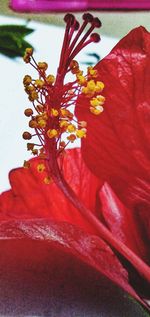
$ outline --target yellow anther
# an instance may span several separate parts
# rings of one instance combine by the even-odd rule
[[[97,105],[96,110],[100,111],[100,113],[104,111],[104,110],[103,106],[98,106]]]
[[[34,146],[34,143],[27,143],[27,148],[28,152],[29,150],[33,150]]]
[[[41,70],[46,71],[48,67],[48,64],[45,62],[39,62],[38,64],[38,68]]]
[[[42,116],[44,120],[48,120],[48,116],[47,112],[44,112]]]
[[[92,112],[94,115],[98,115],[102,113],[104,109],[102,106],[99,106],[95,107],[90,107],[91,114]]]
[[[30,59],[31,60],[30,56],[25,54],[23,58],[24,62],[26,63],[30,63]]]
[[[76,135],[79,139],[80,138],[86,137],[86,131],[87,131],[84,127],[83,129],[77,130],[76,131]]]
[[[70,134],[67,138],[72,144],[76,139],[76,135],[72,134]]]
[[[87,86],[82,88],[82,94],[83,92],[86,96],[87,94],[87,97],[92,97],[94,95],[96,87],[94,80],[90,80],[87,82]]]
[[[34,91],[30,92],[29,97],[28,97],[30,101],[33,101],[38,99],[38,93],[37,92],[33,90]]]
[[[68,112],[69,111],[65,109],[61,109],[61,115],[63,116],[67,116]]]
[[[31,108],[27,108],[27,110],[26,108],[24,112],[25,116],[29,117],[33,114],[33,110]]]
[[[45,169],[45,165],[42,163],[41,163],[37,165],[37,171],[39,172],[43,172]]]
[[[101,95],[100,95],[96,97],[95,97],[90,100],[90,103],[92,107],[102,106],[103,105],[105,101],[105,97]]]
[[[77,75],[82,76],[83,75],[83,71],[82,71],[79,69],[77,73]]]
[[[29,167],[30,169],[30,162],[25,160],[24,159],[23,167],[28,169]]]
[[[38,126],[41,128],[45,128],[46,126],[46,121],[43,119],[39,119],[38,122]]]
[[[39,104],[39,105],[36,106],[36,110],[39,112],[43,112],[44,111],[44,107],[43,106]]]
[[[47,134],[49,138],[53,138],[58,136],[58,131],[55,129],[49,129],[47,132]]]
[[[22,136],[24,138],[22,139],[29,140],[33,137],[32,136],[29,132],[25,131]]]
[[[35,88],[32,86],[26,86],[25,89],[26,93],[29,94],[33,91],[35,91]]]
[[[97,99],[99,100],[99,105],[103,105],[105,101],[105,97],[101,95],[97,95]]]
[[[23,59],[26,63],[29,63],[31,59],[31,57],[33,53],[33,49],[31,48],[26,48],[25,53]]]
[[[79,124],[82,128],[86,128],[87,126],[87,122],[85,121],[80,121]]]
[[[87,87],[83,87],[82,89],[82,93],[87,94],[88,94],[88,90]]]
[[[47,83],[49,84],[53,84],[55,81],[55,77],[54,76],[50,74],[50,76],[49,74],[46,78]]]
[[[97,81],[96,84],[95,90],[96,92],[100,92],[104,89],[104,85],[105,86],[103,82],[99,81]]]
[[[97,70],[96,70],[91,66],[89,67],[88,68],[88,75],[89,75],[94,78],[96,78],[98,74]]]
[[[96,98],[92,98],[90,101],[90,105],[94,107],[99,106],[100,103],[98,99]]]
[[[43,80],[37,79],[36,81],[35,79],[35,84],[38,88],[42,88],[44,85],[45,84]]]
[[[76,129],[75,125],[71,124],[69,124],[67,128],[67,131],[71,133],[76,131]]]
[[[73,114],[69,111],[70,110],[64,109],[59,110],[61,111],[61,115],[64,117],[73,118]]]
[[[31,48],[26,48],[25,50],[25,54],[30,55],[28,56],[32,56],[33,52],[33,48],[29,47]]]
[[[52,183],[52,178],[48,176],[44,178],[44,182],[46,185],[50,185],[48,184]]]
[[[95,90],[96,86],[94,80],[91,80],[87,82],[87,86],[88,92],[95,92]]]
[[[59,114],[58,110],[53,108],[51,110],[51,115],[55,117],[57,117]]]
[[[67,122],[69,121],[63,120],[61,121],[60,121],[59,125],[61,128],[66,127],[68,127],[69,123]]]
[[[77,81],[80,85],[84,85],[86,82],[86,78],[82,75],[77,74],[76,76],[77,80]]]
[[[32,152],[33,155],[38,155],[38,150],[37,149],[33,149]]]
[[[40,120],[45,119],[45,111],[44,113],[37,115],[35,116],[37,117],[35,117],[37,121]],[[46,115],[47,117],[47,112]]]
[[[37,124],[36,120],[32,119],[34,120],[30,120],[29,123],[29,127],[32,128],[37,128],[38,125]]]
[[[31,76],[27,75],[23,78],[23,83],[26,87],[26,85],[31,85],[29,84],[33,81],[32,80]]]
[[[47,112],[43,112],[43,113],[36,116],[36,120],[39,121],[39,120],[43,120],[47,121],[48,120],[48,116]]]

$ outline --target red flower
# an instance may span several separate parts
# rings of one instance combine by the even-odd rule
[[[87,107],[88,102],[82,95],[78,102],[83,105],[82,112],[80,108],[77,109],[78,117],[81,121],[83,117],[87,122],[87,138],[82,143],[82,154],[87,165],[96,176],[109,185],[105,185],[100,193],[100,197],[102,205],[101,217],[104,223],[118,240],[124,243],[140,258],[146,263],[150,264],[149,251],[150,215],[150,179],[149,168],[150,164],[149,157],[149,138],[150,98],[149,82],[150,76],[150,34],[143,27],[139,27],[131,32],[116,45],[109,55],[100,62],[95,68],[98,72],[105,85],[104,94],[106,98],[104,110],[100,117],[95,117],[91,120]],[[145,271],[145,278],[149,282],[150,271],[148,265]],[[139,268],[139,274],[143,275]],[[142,286],[140,291],[142,292]]]
[[[78,64],[74,59],[76,55],[86,44],[99,41],[99,36],[95,33],[91,33],[95,27],[100,27],[100,21],[89,14],[84,14],[81,28],[72,15],[66,15],[65,20],[67,25],[56,79],[51,75],[46,74],[47,66],[45,62],[36,63],[32,55],[32,49],[27,49],[24,57],[24,61],[31,64],[38,72],[38,79],[34,80],[27,74],[24,79],[24,84],[29,100],[33,103],[34,112],[31,108],[25,109],[25,115],[30,118],[29,127],[34,130],[34,134],[27,131],[23,133],[23,139],[28,140],[35,136],[39,138],[39,143],[28,143],[27,147],[37,158],[25,163],[23,168],[14,170],[10,174],[10,180],[12,189],[2,194],[0,198],[1,221],[0,228],[1,239],[23,239],[42,240],[44,244],[48,242],[54,253],[68,253],[96,270],[121,287],[136,299],[145,305],[144,296],[135,283],[140,274],[140,286],[142,279],[150,282],[150,274],[148,266],[144,261],[147,256],[147,245],[137,230],[137,224],[134,218],[132,205],[127,201],[126,208],[121,201],[126,202],[129,193],[125,189],[126,184],[132,186],[137,166],[132,163],[133,157],[127,164],[124,153],[124,148],[120,151],[119,144],[115,142],[117,133],[112,132],[107,122],[108,118],[107,109],[113,115],[113,104],[116,110],[119,93],[123,84],[122,103],[124,107],[123,112],[114,111],[117,119],[116,128],[121,116],[125,121],[124,112],[131,119],[132,125],[130,129],[130,120],[124,123],[128,131],[134,130],[134,117],[129,115],[130,104],[123,94],[125,91],[129,99],[129,80],[132,75],[131,68],[131,59],[132,46],[129,50],[130,40],[123,39],[117,46],[117,56],[120,63],[116,62],[115,50],[97,66],[100,72],[89,67],[87,76],[83,76]],[[80,150],[68,150],[65,157],[65,148],[69,142],[73,142],[77,138],[85,139],[83,143],[83,154],[87,163],[97,177],[93,175],[83,163]],[[139,63],[144,61],[143,56],[140,51],[138,41],[135,36],[135,43],[133,47],[133,56],[140,75],[142,70]],[[83,95],[79,101],[80,106],[77,113],[82,121],[77,121],[68,108],[73,105],[82,90]],[[70,71],[76,76],[75,80],[69,84],[64,83],[65,76]],[[119,47],[123,44],[126,55],[120,54]],[[105,130],[109,129],[108,141],[104,142]],[[84,36],[80,39],[83,30],[90,24],[89,28]],[[127,222],[134,234],[132,242]],[[65,141],[61,140],[63,132],[68,133]],[[116,70],[121,82],[114,80]],[[101,142],[104,146],[104,152],[99,150]],[[102,96],[104,85],[100,79],[104,80],[106,88]],[[141,87],[138,81],[138,98]],[[111,186],[120,198],[113,193],[110,187]],[[143,164],[139,173],[142,175],[143,169]],[[102,172],[102,167],[101,160],[105,164]],[[113,148],[108,157],[106,153]],[[102,187],[103,180],[108,182]],[[122,166],[127,167],[124,172]],[[135,143],[132,137],[131,144]],[[129,177],[126,171],[131,172]],[[141,161],[136,163],[139,167]],[[106,99],[106,107],[103,105]],[[138,240],[139,249],[136,244]],[[100,114],[105,109],[104,114]],[[109,167],[109,162],[113,163]],[[125,183],[123,178],[125,174]]]
[[[43,241],[43,249],[48,243],[48,247],[53,253],[54,259],[57,263],[59,254],[64,254],[63,270],[65,270],[67,263],[66,253],[73,257],[75,269],[80,275],[80,266],[76,265],[76,261],[80,261],[82,268],[82,262],[92,267],[119,285],[131,295],[140,301],[138,295],[129,283],[128,278],[128,274],[109,246],[99,237],[93,225],[89,223],[71,203],[65,197],[54,183],[47,185],[43,184],[43,174],[40,178],[37,168],[37,159],[32,159],[30,169],[19,168],[10,172],[10,181],[12,189],[1,194],[0,199],[0,212],[1,217],[0,226],[0,233],[2,248],[4,241],[10,241],[10,248],[15,249],[18,254],[24,246],[29,244],[28,257],[33,257],[33,264],[35,261],[33,251],[35,240]],[[81,158],[80,149],[68,150],[63,167],[64,173],[71,187],[82,202],[96,214],[100,212],[100,208],[98,200],[96,200],[100,184],[98,179],[87,169]],[[44,255],[41,250],[41,257]],[[18,245],[20,239],[22,243]],[[32,244],[29,243],[31,238]]]

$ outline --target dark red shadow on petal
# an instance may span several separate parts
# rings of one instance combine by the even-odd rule
[[[122,307],[129,317],[137,316],[144,317],[145,313],[138,305],[127,298],[125,294],[92,268],[70,254],[65,253],[62,249],[56,248],[56,246],[44,241],[34,241],[27,238],[22,240],[5,240],[0,241],[0,247],[1,251],[0,258],[0,315],[5,316],[13,316],[17,317],[24,316],[64,317],[74,317],[79,316],[96,317],[100,316],[113,317],[120,317],[122,313]]]
[[[112,281],[117,284],[135,298],[140,301],[140,299],[134,290],[131,286],[128,281],[128,274],[119,261],[115,255],[106,243],[98,237],[93,235],[90,235],[81,230],[77,227],[68,223],[58,222],[52,222],[47,219],[43,219],[39,220],[33,219],[35,220],[9,221],[1,222],[0,227],[0,237],[3,242],[3,240],[26,239],[41,240],[45,243],[49,243],[50,246],[53,245],[57,252],[58,247],[65,252],[73,255],[80,260],[80,261],[89,265],[107,277]],[[21,250],[24,252],[24,249]]]

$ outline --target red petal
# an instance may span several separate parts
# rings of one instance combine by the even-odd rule
[[[131,32],[117,44],[110,54],[99,63],[96,67],[99,72],[101,80],[105,83],[105,87],[104,93],[106,100],[104,112],[99,116],[95,116],[90,113],[88,101],[83,95],[78,103],[81,107],[78,106],[77,113],[80,119],[87,121],[88,125],[87,137],[82,144],[82,150],[85,161],[94,174],[110,184],[113,189],[125,204],[129,207],[133,207],[135,214],[135,221],[140,228],[142,236],[147,240],[148,236],[147,222],[149,218],[150,200],[150,104],[150,91],[149,87],[150,79],[150,35],[143,27],[139,27]],[[140,213],[142,204],[145,211],[142,218]]]
[[[144,260],[147,261],[147,260],[149,256],[149,245],[146,245],[146,243],[143,243],[143,240],[140,235],[137,227],[133,217],[132,216],[131,210],[127,209],[121,202],[115,194],[107,183],[105,183],[101,190],[100,189],[99,195],[101,203],[101,213],[103,217],[104,222],[116,238],[123,242],[125,244],[132,250],[140,257]]]
[[[0,311],[2,316],[22,316],[73,317],[78,316],[95,317],[100,315],[109,317],[113,314],[117,317],[122,316],[122,306],[129,317],[133,317],[133,311],[135,316],[141,317],[145,316],[144,312],[139,305],[134,302],[117,287],[93,268],[82,262],[73,255],[64,252],[62,248],[57,248],[48,242],[25,239],[18,240],[14,239],[10,240],[0,240],[0,247],[1,251],[0,258],[0,300],[1,306]]]
[[[29,169],[21,168],[10,171],[10,180],[12,189],[4,193],[0,196],[0,204],[1,218],[2,220],[11,218],[18,219],[42,218],[45,217],[54,220],[66,221],[68,222],[77,224],[81,227],[91,232],[96,232],[90,225],[80,214],[64,196],[54,183],[47,185],[43,182],[45,175],[36,171],[38,162],[36,159],[31,161],[31,166]],[[87,168],[81,158],[80,149],[67,150],[63,165],[65,177],[70,185],[84,204],[94,212],[95,208],[96,193],[99,186],[99,181]]]
[[[99,238],[93,235],[86,234],[75,226],[68,223],[59,222],[53,222],[47,219],[41,219],[37,220],[33,220],[13,221],[9,221],[1,222],[0,227],[0,240],[4,242],[4,240],[10,240],[17,245],[19,243],[18,240],[22,239],[22,248],[24,245],[25,241],[29,241],[29,239],[43,241],[43,248],[46,244],[50,253],[52,250],[52,267],[54,268],[55,260],[58,266],[59,261],[58,256],[63,257],[63,252],[64,254],[72,255],[82,263],[86,263],[88,266],[93,267],[97,271],[103,274],[111,280],[117,284],[134,297],[139,300],[141,300],[133,289],[129,284],[128,279],[128,274],[122,266],[110,248]],[[39,261],[42,261],[43,253],[41,247],[39,254]],[[67,269],[68,261],[63,264],[67,267],[62,267],[63,270]],[[34,254],[31,254],[31,259],[33,255],[33,263],[34,261]],[[57,258],[54,256],[57,255]],[[48,269],[51,270],[51,267]]]
[[[0,233],[1,239],[13,238],[22,239],[27,236],[33,239],[42,239],[55,240],[64,247],[62,248],[76,255],[83,261],[91,265],[110,279],[119,285],[136,298],[139,299],[138,296],[129,284],[128,281],[127,273],[106,243],[95,236],[89,236],[70,225],[75,223],[80,227],[87,231],[96,233],[95,231],[83,217],[71,205],[53,183],[48,186],[46,186],[41,179],[43,176],[37,172],[37,161],[36,159],[31,162],[31,169],[20,168],[15,170],[10,173],[10,178],[13,189],[1,195],[1,218]],[[64,162],[65,176],[70,184],[85,204],[94,209],[96,193],[99,186],[99,182],[87,169],[81,159],[80,150],[70,150]],[[56,231],[51,220],[60,220],[56,225]],[[4,219],[14,218],[18,220],[8,221],[4,221]],[[44,215],[43,226],[41,222]],[[68,221],[64,225],[63,221]]]

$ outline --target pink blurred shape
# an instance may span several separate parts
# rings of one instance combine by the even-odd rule
[[[103,9],[109,10],[118,9],[122,10],[125,9],[131,10],[136,9],[142,10],[146,9],[150,9],[150,0],[142,0],[144,1],[138,0],[134,1],[134,0],[84,0],[62,0],[64,1],[58,0],[11,0],[10,3],[10,8],[16,11],[25,12],[54,12],[59,11],[57,12],[66,11],[77,11]]]

